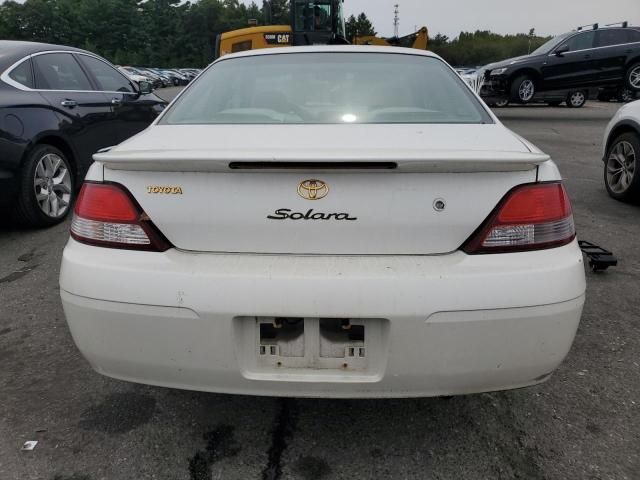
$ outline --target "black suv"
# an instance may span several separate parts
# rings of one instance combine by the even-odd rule
[[[537,93],[562,90],[587,89],[591,87],[613,86],[622,89],[628,89],[635,97],[640,91],[640,27],[631,27],[625,22],[619,27],[608,26],[601,28],[596,24],[588,29],[581,27],[577,30],[558,36],[547,42],[529,55],[506,60],[485,66],[485,82],[481,92],[481,97],[494,102],[507,100],[520,103],[530,103]]]
[[[77,189],[92,162],[92,155],[99,149],[117,144],[146,128],[167,104],[151,93],[151,85],[143,81],[138,85],[131,81],[104,59],[86,51],[64,46],[28,42],[0,41],[0,205],[8,205],[16,218],[24,224],[35,226],[46,226],[59,222],[69,213]]]

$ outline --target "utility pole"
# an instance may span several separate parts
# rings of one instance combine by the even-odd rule
[[[397,38],[399,37],[399,4],[395,4],[394,7],[394,23],[393,21],[394,27],[394,37]]]
[[[535,28],[531,28],[529,32],[528,45],[528,54],[532,53],[531,52],[531,48],[532,40],[535,34]]]
[[[265,12],[264,11],[265,20],[265,24],[267,25],[271,25],[273,24],[272,19],[272,8],[271,1],[269,0],[264,0],[263,4]]]

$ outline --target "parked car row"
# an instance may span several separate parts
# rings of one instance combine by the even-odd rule
[[[196,69],[163,69],[121,66],[116,68],[107,61],[89,52],[74,48],[28,42],[0,41],[0,202],[18,205],[13,210],[17,218],[27,225],[42,226],[54,224],[65,217],[75,196],[77,186],[83,179],[92,161],[92,155],[102,148],[116,145],[147,127],[166,106],[166,102],[152,94],[153,87],[186,84],[201,72]],[[566,101],[569,106],[578,107],[585,103],[590,89],[584,86],[554,98],[553,92],[544,91],[531,101],[544,100],[553,105]],[[630,60],[628,86],[640,88],[640,57]],[[626,169],[627,177],[605,177],[620,183],[619,188],[634,190],[634,165]],[[485,87],[475,72],[466,70],[458,73],[477,91],[484,92]],[[628,153],[635,160],[639,147],[632,142],[627,142],[621,155]],[[613,91],[604,86],[599,90],[600,100]],[[631,129],[636,125],[625,118],[624,128]],[[639,43],[630,45],[627,52],[634,52]],[[623,27],[615,30],[631,32],[631,28]],[[629,197],[621,194],[612,196],[621,199]],[[616,194],[616,189],[608,186],[609,192]],[[603,29],[591,31],[602,35]]]
[[[201,70],[189,68],[177,69],[153,68],[146,67],[116,66],[120,71],[136,82],[142,81],[146,81],[152,84],[154,89],[172,86],[182,86],[186,85],[198,75]]]

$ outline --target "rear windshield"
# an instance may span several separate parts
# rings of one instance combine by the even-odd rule
[[[222,60],[204,72],[170,108],[160,120],[161,124],[283,124],[395,123],[462,124],[493,123],[491,117],[457,74],[438,58],[406,54],[356,53],[304,53],[251,56]]]

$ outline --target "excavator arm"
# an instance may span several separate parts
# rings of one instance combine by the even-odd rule
[[[353,44],[358,45],[396,46],[424,50],[426,50],[428,45],[428,30],[426,27],[422,27],[421,29],[411,34],[401,37],[395,37],[385,38],[374,36],[358,36],[353,39]]]

